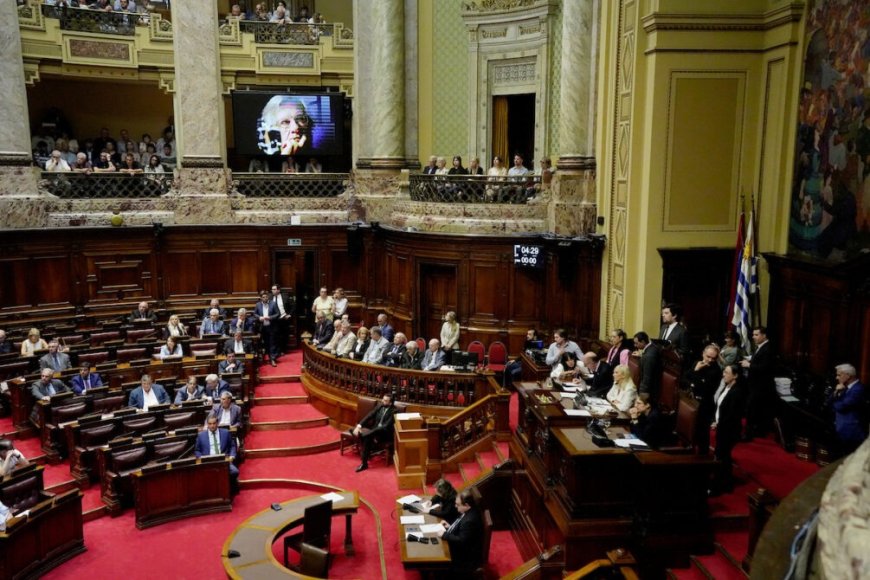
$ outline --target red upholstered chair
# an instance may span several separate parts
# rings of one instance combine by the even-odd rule
[[[96,366],[98,364],[103,363],[107,361],[109,357],[109,351],[101,351],[97,352],[85,353],[79,354],[78,358],[79,364],[86,362],[92,367]]]
[[[418,337],[415,341],[417,344],[420,352],[424,352],[427,348],[427,343],[425,339],[421,337]]]
[[[490,344],[488,352],[488,360],[487,365],[489,369],[496,373],[503,373],[507,360],[507,350],[504,344],[500,341],[496,341]]]
[[[485,359],[485,348],[482,342],[476,340],[468,343],[466,350],[470,353],[477,353],[477,359],[479,365],[484,365]]]
[[[118,362],[128,362],[137,359],[147,358],[146,348],[142,347],[136,347],[138,348],[117,349],[117,358]]]
[[[127,330],[126,337],[126,343],[135,343],[141,340],[139,339],[147,338],[156,339],[156,329],[152,328],[145,328],[141,329],[133,329]]]

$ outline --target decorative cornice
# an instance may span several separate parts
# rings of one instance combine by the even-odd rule
[[[224,161],[219,157],[195,156],[182,156],[181,161],[181,166],[184,168],[196,168],[200,169],[204,168],[211,169],[224,169]]]
[[[32,165],[32,156],[25,153],[0,153],[0,166],[5,167],[26,167]]]
[[[763,13],[740,13],[714,16],[706,13],[652,13],[642,18],[643,28],[648,33],[656,31],[753,31],[762,32],[774,29],[781,26],[799,22],[803,16],[805,7],[804,3],[794,2]]]
[[[558,157],[557,167],[559,171],[583,171],[596,170],[597,165],[595,157],[589,156],[567,155]]]
[[[478,0],[480,1],[463,2],[462,7],[463,12],[496,12],[509,11],[533,6],[541,0]]]

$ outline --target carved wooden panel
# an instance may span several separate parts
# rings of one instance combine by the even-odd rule
[[[167,297],[189,296],[198,294],[199,267],[196,252],[175,252],[167,253],[164,258],[164,285],[166,289]]]
[[[208,252],[200,252],[200,276],[199,293],[204,294],[224,294],[230,286],[229,281],[229,266],[228,253],[224,251],[210,251]]]
[[[506,320],[509,307],[508,300],[508,267],[505,263],[489,262],[470,264],[469,273],[469,290],[468,319],[476,324]]]
[[[139,254],[123,252],[114,252],[110,254],[84,254],[88,301],[112,301],[151,296],[152,271],[150,254]],[[66,277],[66,283],[68,288],[70,278]]]
[[[444,315],[447,311],[456,309],[457,299],[456,265],[423,263],[419,267],[419,289],[420,303],[419,308],[421,333],[427,338],[439,337]]]
[[[228,252],[228,275],[229,279],[225,290],[235,294],[242,294],[251,293],[255,296],[258,289],[258,252],[255,250],[232,250]]]
[[[33,305],[34,295],[28,292],[28,274],[30,261],[26,258],[14,258],[16,259],[0,260],[0,307],[5,308],[17,306],[28,306]]]

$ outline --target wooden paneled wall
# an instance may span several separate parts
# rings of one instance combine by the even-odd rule
[[[294,288],[303,315],[300,329],[310,322],[307,312],[319,286],[344,287],[357,303],[362,302],[362,322],[370,326],[382,310],[390,314],[395,327],[411,336],[437,336],[445,311],[455,311],[462,326],[462,345],[475,338],[486,343],[502,339],[513,353],[519,350],[528,327],[547,331],[565,325],[583,337],[598,337],[600,278],[600,253],[581,241],[564,248],[538,238],[497,238],[421,234],[366,227],[351,235],[345,226],[291,227],[171,227],[162,228],[72,229],[42,232],[20,230],[0,232],[0,320],[51,311],[93,311],[105,306],[148,300],[173,308],[183,304],[200,305],[214,295],[237,305],[255,303],[258,289],[269,287],[276,278],[282,286]],[[518,243],[542,245],[544,268],[532,269],[513,265],[513,245]],[[287,247],[287,238],[300,238],[303,245]]]

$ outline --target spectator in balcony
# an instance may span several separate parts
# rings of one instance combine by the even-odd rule
[[[48,172],[68,172],[72,170],[69,165],[59,150],[53,150],[45,165],[45,170]]]
[[[173,151],[172,146],[167,144],[162,148],[163,154],[160,159],[165,171],[169,172],[175,170],[177,163],[177,159]]]
[[[319,296],[314,299],[311,310],[313,313],[322,315],[326,319],[330,321],[334,319],[335,303],[334,298],[328,295],[328,290],[325,286],[320,288]]]
[[[248,168],[248,172],[253,173],[263,173],[268,172],[268,165],[266,161],[258,157],[255,157],[250,160]]]
[[[156,155],[151,155],[147,164],[144,170],[144,173],[149,174],[164,174],[165,171],[160,161],[160,157]]]
[[[252,19],[256,21],[270,21],[271,15],[267,9],[265,3],[260,3],[256,5]]]
[[[406,351],[406,345],[409,343],[405,333],[397,332],[394,337],[392,345],[386,350],[380,364],[392,367],[399,367]]]
[[[82,173],[89,173],[93,171],[92,165],[86,153],[82,152],[76,153],[76,159],[74,163],[71,168],[73,172]]]
[[[31,149],[35,151],[40,148],[40,144],[43,144],[47,150],[54,146],[54,139],[49,135],[47,130],[45,127],[41,127],[39,133],[31,137]]]
[[[333,315],[333,319],[342,319],[346,312],[348,301],[344,294],[343,288],[339,287],[335,289],[333,296],[333,304],[334,302]]]
[[[443,324],[440,333],[441,344],[443,349],[448,352],[454,350],[458,345],[460,333],[460,326],[456,319],[456,312],[450,311],[445,314]]]
[[[377,318],[378,324],[382,334],[388,341],[392,341],[395,333],[395,329],[389,324],[389,319],[386,313],[380,313]]]
[[[468,175],[468,170],[462,164],[462,160],[461,156],[457,155],[453,157],[452,166],[448,172],[449,175]]]
[[[429,157],[428,163],[423,169],[423,174],[430,175],[434,175],[437,170],[437,156],[433,155]]]
[[[420,370],[424,354],[419,351],[419,347],[416,341],[409,341],[406,345],[406,350],[404,354],[399,368],[411,370]]]
[[[507,175],[507,169],[502,164],[502,159],[498,156],[494,156],[493,159],[492,165],[487,172],[488,180],[491,181],[497,181],[505,179]],[[489,200],[493,200],[500,189],[500,186],[494,185],[486,188],[486,198]]]
[[[425,354],[421,363],[421,369],[424,371],[438,371],[445,363],[445,354],[441,347],[440,340],[432,338],[429,342],[429,347]]]
[[[446,166],[446,158],[439,156],[436,161],[436,168],[435,175],[449,175],[449,170]]]
[[[333,321],[327,319],[321,311],[316,312],[315,330],[314,331],[312,343],[314,346],[322,348],[324,346],[330,341],[335,331],[335,327]]]
[[[335,345],[333,349],[329,350],[327,348],[323,349],[328,352],[332,352],[338,357],[347,357],[356,344],[357,340],[356,336],[353,333],[349,321],[343,320],[337,320],[340,324],[339,331],[335,336],[339,337],[334,342]]]
[[[131,140],[127,140],[124,144],[125,149],[124,154],[129,153],[133,154],[135,160],[141,164],[142,163],[141,156],[138,150],[138,146]],[[119,141],[119,148],[121,144],[121,141]]]
[[[137,12],[137,8],[136,4],[134,0],[115,0],[113,7],[115,11],[130,12]],[[123,131],[122,136],[123,138]]]
[[[508,170],[508,176],[515,177],[521,177],[526,176],[530,173],[528,169],[524,166],[524,160],[521,154],[516,153],[513,160],[514,162],[513,166]]]
[[[64,138],[57,138],[55,148],[60,151],[62,159],[66,161],[69,166],[71,166],[75,163],[76,159],[76,153],[71,151],[68,140]]]
[[[94,149],[94,142],[90,139],[85,140],[82,148],[80,152],[84,152],[87,156],[89,161],[92,163],[98,160],[98,156],[99,152]]]
[[[295,174],[300,172],[299,167],[292,155],[290,155],[282,164],[282,173],[291,174]]]
[[[243,18],[243,15],[240,4],[233,4],[231,7],[230,12],[227,16],[228,22],[230,18],[241,19]]]
[[[300,23],[310,23],[311,19],[309,12],[309,10],[307,6],[304,5],[300,8],[299,13],[295,19],[295,22]]]
[[[138,146],[140,154],[144,154],[147,150],[147,146],[154,143],[150,134],[144,133],[142,136]]]
[[[153,356],[160,360],[162,360],[168,357],[183,357],[182,345],[177,342],[175,337],[171,336],[167,339],[165,344],[161,346],[160,351]]]
[[[382,334],[381,328],[377,326],[371,327],[371,340],[362,360],[365,362],[372,364],[380,364],[384,354],[389,347],[390,343]]]
[[[312,145],[312,130],[315,124],[307,112],[305,106],[300,99],[286,95],[276,95],[269,100],[262,110],[257,129],[257,136],[258,148],[268,155],[279,153],[285,155],[295,155],[304,153],[307,147]]]
[[[112,162],[108,153],[105,149],[100,154],[98,160],[94,163],[93,168],[94,172],[113,172],[117,171],[116,166]]]
[[[122,159],[119,153],[117,152],[115,143],[110,142],[106,144],[105,150],[107,153],[111,162],[116,166],[120,166],[122,163]]]
[[[119,172],[127,174],[142,174],[143,170],[138,162],[135,158],[134,153],[126,153],[124,157],[124,161],[119,170]]]
[[[293,22],[292,18],[288,15],[285,6],[281,3],[279,3],[271,17],[270,21],[274,23],[281,24],[288,24]]]
[[[113,152],[116,148],[116,141],[110,135],[109,128],[103,127],[100,131],[100,136],[93,140],[93,147],[91,155],[91,161],[95,163],[97,162],[102,151],[107,148],[107,144],[111,142]]]
[[[33,153],[34,157],[34,161],[41,169],[45,169],[47,163],[51,157],[48,145],[44,142],[40,142],[37,147],[37,148]]]
[[[118,153],[123,155],[128,152],[127,143],[130,139],[129,137],[129,133],[126,129],[122,129],[119,133],[119,138],[117,141],[117,147]],[[118,10],[117,6],[114,10]],[[136,152],[131,150],[129,152]]]
[[[315,158],[311,157],[305,167],[305,173],[322,173],[322,166],[320,162]]]
[[[174,128],[171,126],[165,128],[160,139],[158,139],[156,146],[158,152],[164,153],[164,156],[175,156],[175,147]],[[167,145],[171,148],[168,153],[164,150]]]
[[[479,158],[475,156],[471,158],[470,163],[468,169],[468,175],[483,175],[483,170],[480,164]]]

